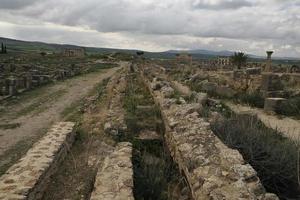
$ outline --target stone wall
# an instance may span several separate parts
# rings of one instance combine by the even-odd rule
[[[56,170],[57,166],[66,155],[74,140],[75,133],[74,132],[74,128],[75,124],[71,122],[60,122],[52,127],[42,139],[33,145],[33,146],[26,154],[23,158],[22,158],[5,173],[0,179],[0,200],[37,200],[42,198],[43,192],[51,176]]]
[[[254,169],[244,161],[240,153],[236,150],[231,149],[224,145],[214,134],[210,129],[210,124],[202,118],[200,118],[198,112],[201,107],[199,104],[192,104],[181,102],[181,105],[174,99],[167,98],[162,92],[166,90],[171,90],[164,87],[170,87],[170,84],[163,84],[164,86],[160,88],[155,88],[150,86],[155,86],[158,79],[154,79],[154,83],[147,82],[157,103],[161,108],[162,114],[166,127],[165,140],[173,158],[186,178],[188,184],[192,193],[193,199],[200,200],[205,200],[209,199],[216,200],[223,199],[227,200],[240,199],[247,199],[273,200],[278,199],[276,195],[266,193]]]
[[[126,86],[125,71],[122,72],[124,73],[120,73],[121,75],[116,76],[112,78],[109,82],[107,86],[109,88],[108,91],[113,91],[108,95],[111,95],[111,100],[109,103],[109,109],[107,114],[106,115],[106,123],[105,121],[104,129],[105,133],[115,136],[117,136],[121,134],[127,130],[127,127],[125,121],[125,113],[122,102],[124,98],[125,90]]]
[[[102,167],[98,172],[96,178],[95,187],[93,192],[91,196],[91,200],[134,200],[133,191],[133,177],[132,154],[132,147],[131,143],[124,142],[118,144],[113,153],[112,153],[106,158]]]

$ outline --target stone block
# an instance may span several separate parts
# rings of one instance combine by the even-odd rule
[[[73,130],[75,125],[73,122],[60,122],[52,127],[48,132],[41,140],[34,144],[32,148],[28,151],[24,157],[11,167],[8,170],[0,179],[0,199],[3,200],[15,199],[22,200],[37,200],[42,198],[44,192],[50,177],[57,170],[57,166],[67,153],[74,140],[75,134]]]
[[[265,99],[264,110],[269,112],[272,111],[276,111],[281,106],[283,102],[287,101],[287,99],[283,98],[267,98]]]
[[[93,191],[90,199],[93,200],[134,200],[133,191],[133,176],[132,153],[132,144],[127,142],[119,143],[115,149],[104,161],[102,168],[97,172],[96,179],[94,187],[94,191]]]

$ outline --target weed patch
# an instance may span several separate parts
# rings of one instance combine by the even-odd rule
[[[300,192],[298,179],[299,173],[299,145],[292,141],[284,137],[275,131],[267,128],[257,119],[253,117],[245,117],[233,116],[231,118],[216,122],[211,125],[214,132],[223,142],[231,148],[238,149],[245,159],[256,171],[267,191],[277,194],[281,199],[298,199],[300,196]]]

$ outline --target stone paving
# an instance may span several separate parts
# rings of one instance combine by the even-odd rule
[[[199,200],[208,200],[206,199],[217,200],[221,199],[228,200],[236,199],[243,200],[255,199],[264,200],[278,200],[277,195],[266,193],[255,171],[250,165],[245,163],[240,153],[236,150],[231,149],[224,145],[214,134],[210,129],[210,124],[206,122],[203,118],[200,118],[198,112],[201,107],[199,104],[189,104],[182,101],[180,104],[174,99],[167,98],[163,91],[171,91],[168,84],[164,84],[160,89],[153,87],[158,84],[155,78],[153,83],[149,83],[150,87],[155,88],[152,93],[156,101],[161,108],[166,127],[166,132],[165,139],[174,160],[178,165],[180,169],[184,174],[190,187],[194,199]]]
[[[73,122],[61,122],[54,125],[41,140],[34,144],[32,148],[28,151],[24,157],[22,158],[5,173],[0,179],[0,200],[34,200],[41,199],[44,190],[50,177],[56,170],[58,164],[66,155],[74,140],[75,133],[73,129],[75,125]]]
[[[93,192],[91,196],[91,200],[134,200],[133,191],[133,176],[132,153],[132,147],[131,143],[125,142],[118,144],[115,149],[113,153],[112,153],[106,158],[102,167],[98,172],[96,178],[95,187]]]

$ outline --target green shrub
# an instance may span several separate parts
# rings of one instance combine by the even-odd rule
[[[281,106],[277,108],[276,113],[283,115],[291,116],[295,116],[300,117],[300,97],[289,98],[286,102],[283,102]]]
[[[239,102],[249,104],[249,105],[254,107],[263,108],[264,106],[264,100],[265,100],[261,93],[259,91],[255,91],[251,93],[243,92],[245,93],[240,93],[236,95],[236,100]]]
[[[300,193],[298,179],[299,171],[298,173],[299,145],[292,141],[284,137],[275,131],[267,128],[259,121],[255,118],[251,117],[240,117],[234,116],[232,118],[213,123],[212,128],[216,135],[227,145],[231,148],[238,149],[248,163],[257,171],[258,175],[267,191],[275,193],[282,199],[295,198],[299,197]]]

